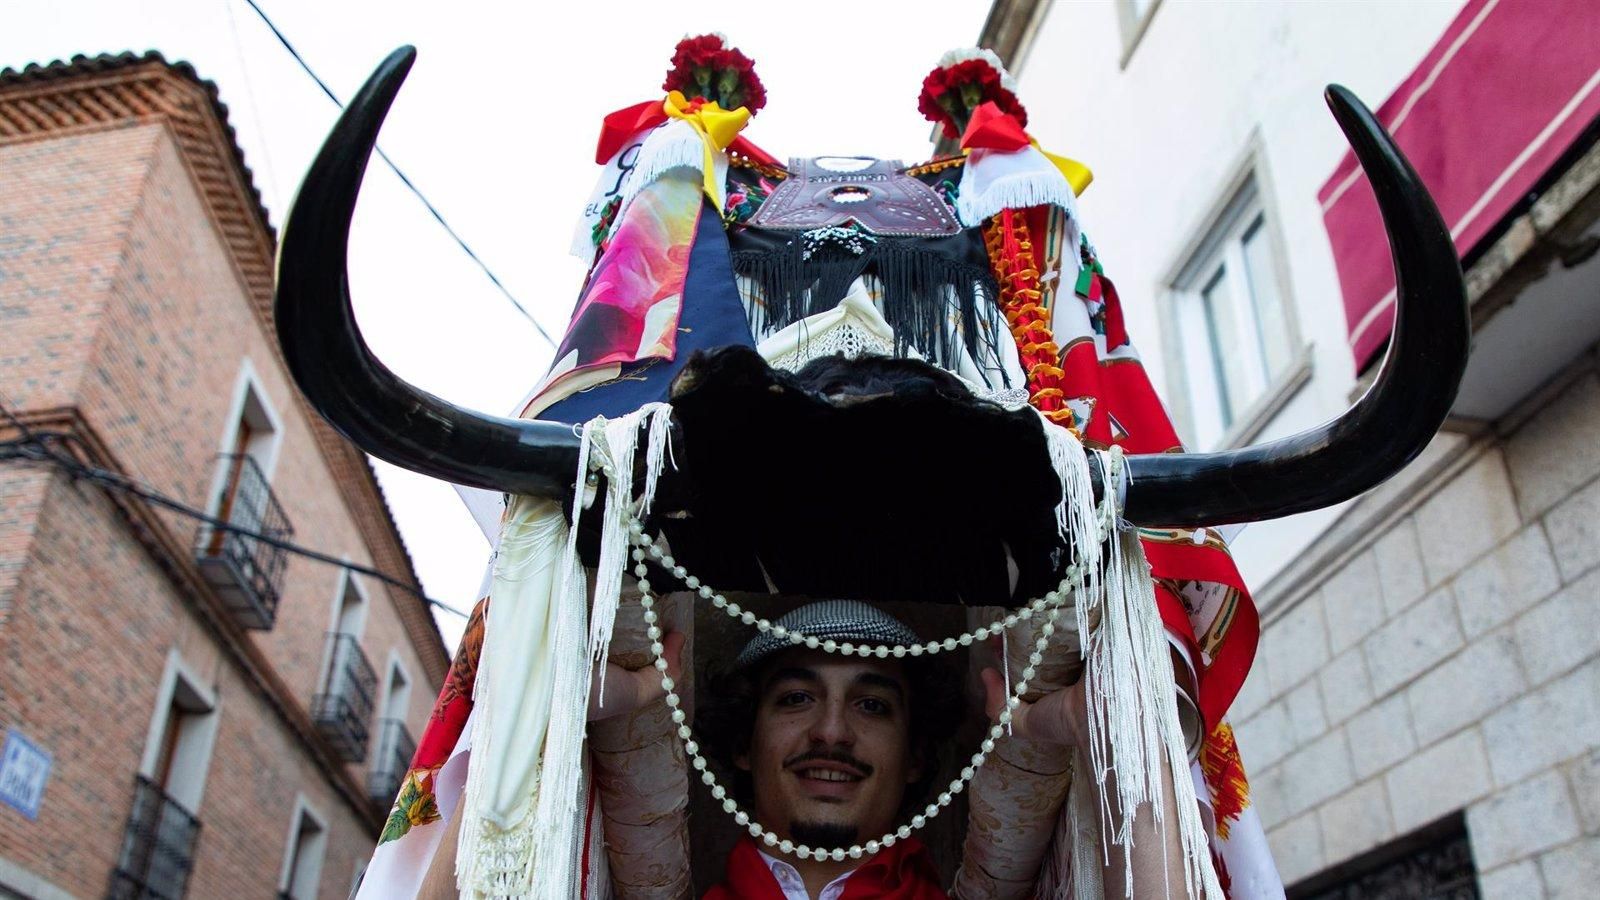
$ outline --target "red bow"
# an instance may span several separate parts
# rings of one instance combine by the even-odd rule
[[[985,101],[973,110],[968,125],[963,134],[960,145],[964,150],[979,149],[988,149],[1004,151],[1017,151],[1030,145],[1030,138],[1019,121],[1013,116],[1004,112],[992,101]]]
[[[604,117],[596,151],[596,164],[605,165],[625,146],[629,139],[641,132],[654,128],[667,121],[668,117],[661,100],[650,100],[618,110]],[[728,149],[764,165],[778,165],[778,160],[740,135],[729,145]]]

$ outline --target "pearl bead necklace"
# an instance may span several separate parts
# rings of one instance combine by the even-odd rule
[[[860,859],[890,847],[925,826],[964,791],[1007,730],[1050,641],[1063,606],[1081,584],[1084,568],[1077,563],[1070,567],[1058,588],[994,623],[958,637],[909,646],[838,643],[783,628],[742,609],[686,572],[646,533],[638,519],[630,519],[628,526],[643,612],[653,665],[659,671],[667,705],[692,766],[726,813],[754,839],[777,851],[803,859],[831,860]],[[1017,683],[1009,687],[1006,704],[960,776],[908,823],[871,841],[846,848],[813,848],[780,838],[743,811],[716,778],[700,750],[668,671],[655,602],[644,561],[646,552],[697,593],[731,616],[799,646],[839,654],[898,658],[949,651],[986,638],[1042,612],[1044,616],[1033,649]]]
[[[797,630],[785,628],[742,608],[689,573],[649,535],[643,532],[642,524],[636,519],[629,522],[630,541],[636,546],[631,555],[635,563],[633,570],[644,592],[649,589],[648,570],[645,564],[646,553],[694,592],[730,617],[755,627],[761,633],[788,640],[792,645],[847,655],[905,658],[947,652],[981,642],[1047,610],[1062,607],[1069,603],[1087,568],[1077,563],[1070,565],[1056,588],[1020,607],[999,620],[959,636],[912,645],[877,645],[842,643],[805,634]]]

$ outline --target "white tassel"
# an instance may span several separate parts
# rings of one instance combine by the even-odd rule
[[[646,458],[646,475],[643,493],[638,502],[638,516],[642,519],[650,513],[660,475],[671,452],[670,442],[671,432],[671,406],[665,403],[652,403],[640,409],[648,420],[648,428]],[[676,468],[675,458],[672,465]]]
[[[493,662],[481,669],[474,700],[482,715],[474,717],[474,746],[488,748],[503,744],[492,758],[486,751],[469,772],[457,877],[464,896],[476,898],[528,898],[532,900],[581,900],[583,842],[588,818],[580,807],[584,790],[584,745],[591,663],[607,654],[628,553],[627,520],[637,512],[632,494],[634,461],[641,424],[648,432],[646,505],[655,487],[667,454],[671,407],[656,403],[617,420],[596,419],[582,426],[575,508],[582,509],[591,462],[609,475],[602,517],[601,551],[590,619],[590,587],[577,550],[576,529],[568,528],[558,512],[526,513],[523,504],[549,504],[520,497],[503,539],[489,616],[506,623],[514,609],[538,620],[532,628],[523,623],[515,630],[532,646],[507,648],[508,626],[489,627],[484,657],[509,666],[515,650],[525,650],[525,695],[501,697],[491,684],[502,679]],[[535,747],[537,761],[530,785],[519,785],[515,749],[506,742]],[[535,586],[518,584],[543,574],[544,596]],[[544,601],[542,611],[528,604]]]
[[[600,420],[599,437],[603,445],[597,449],[608,477],[608,489],[603,518],[601,546],[590,613],[589,659],[601,664],[607,657],[630,551],[627,536],[627,523],[630,516],[643,516],[648,513],[665,459],[671,421],[671,407],[664,403],[651,403],[616,420]],[[640,428],[647,430],[645,488],[637,503],[633,494],[635,456]],[[604,697],[604,669],[602,665],[599,688]]]
[[[1085,661],[1089,769],[1099,789],[1102,821],[1111,823],[1113,808],[1120,818],[1119,827],[1104,836],[1124,849],[1127,883],[1132,892],[1132,828],[1143,805],[1150,804],[1159,830],[1165,819],[1163,758],[1170,773],[1184,854],[1183,875],[1184,896],[1223,897],[1211,861],[1192,781],[1185,776],[1189,765],[1176,705],[1176,687],[1150,576],[1136,531],[1119,520],[1117,506],[1125,486],[1120,447],[1101,455],[1106,501],[1104,525],[1110,530],[1102,591],[1092,590],[1076,608]],[[1115,765],[1115,799],[1106,796],[1106,779]],[[1089,626],[1098,611],[1098,627]]]
[[[594,594],[590,609],[590,629],[587,658],[602,663],[607,656],[629,553],[626,522],[631,509],[634,461],[638,431],[638,417],[632,414],[613,420],[604,420],[599,427],[601,445],[596,449],[607,477],[607,491],[602,516],[600,553],[595,572]],[[599,688],[604,697],[604,672],[603,668]]]
[[[605,850],[604,831],[604,814],[600,798],[592,795],[597,793],[592,781],[593,776],[586,757],[585,780],[587,794],[592,796],[592,805],[587,820],[588,834],[587,854],[590,868],[583,874],[587,887],[583,900],[612,900],[613,889],[610,879],[610,868]]]
[[[1074,434],[1040,417],[1051,461],[1061,480],[1062,498],[1055,511],[1056,523],[1086,571],[1083,588],[1074,606],[1085,665],[1087,713],[1086,764],[1076,767],[1069,817],[1073,837],[1072,880],[1077,896],[1090,896],[1112,842],[1123,849],[1127,883],[1132,891],[1131,848],[1136,817],[1146,803],[1154,812],[1158,832],[1166,814],[1164,772],[1170,770],[1182,844],[1184,896],[1222,897],[1192,781],[1186,777],[1188,758],[1176,707],[1176,686],[1150,576],[1136,530],[1119,519],[1127,484],[1120,447],[1100,455],[1105,503],[1096,509],[1087,455]],[[1095,828],[1097,839],[1086,847],[1081,845],[1091,827],[1086,818],[1118,828]],[[1115,766],[1114,788],[1106,783]],[[1098,818],[1089,810],[1098,801]]]

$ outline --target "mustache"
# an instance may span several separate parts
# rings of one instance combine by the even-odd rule
[[[806,762],[819,762],[823,761],[844,764],[857,770],[865,777],[872,776],[875,767],[842,750],[831,750],[819,748],[803,752],[792,757],[785,759],[782,764],[784,769],[789,769]]]

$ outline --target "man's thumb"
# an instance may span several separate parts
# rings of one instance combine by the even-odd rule
[[[681,653],[686,641],[686,633],[674,630],[665,634],[662,640],[663,648],[663,657],[668,663],[668,675],[676,682],[681,681],[682,668]]]
[[[1008,694],[1007,687],[1001,674],[995,668],[984,668],[980,673],[985,693],[985,713],[990,721],[996,721],[1005,705]]]

